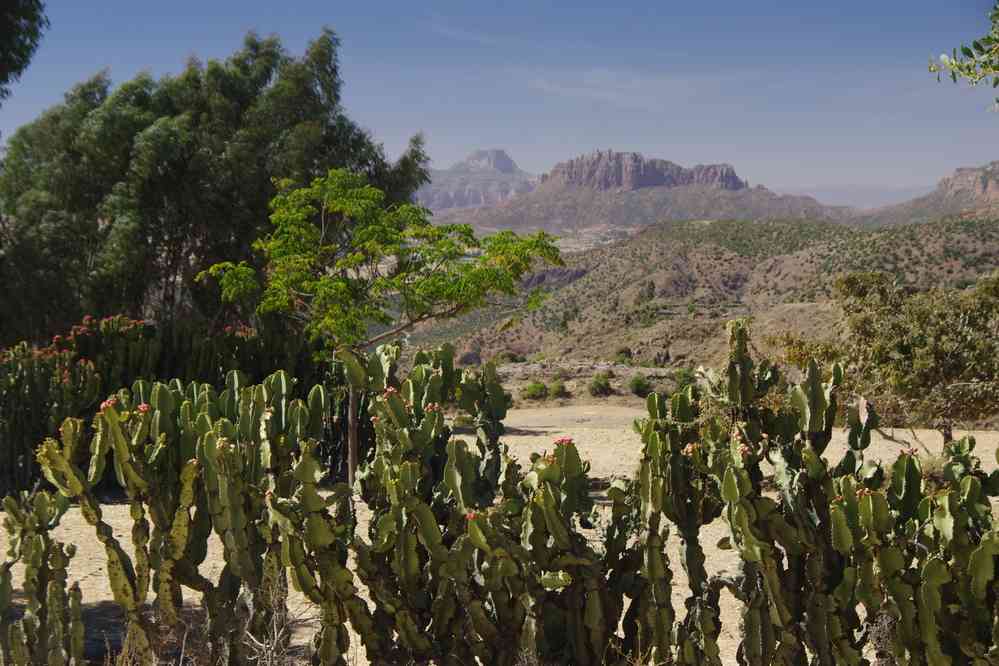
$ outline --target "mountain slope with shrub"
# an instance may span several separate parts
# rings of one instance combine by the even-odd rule
[[[941,180],[935,189],[927,194],[902,203],[859,214],[856,222],[870,226],[878,226],[925,222],[948,216],[965,214],[978,215],[999,213],[999,161],[979,167],[958,169],[951,175]]]
[[[735,316],[753,315],[761,345],[767,334],[788,330],[813,337],[833,336],[838,309],[830,300],[834,278],[846,272],[884,270],[913,288],[971,285],[977,277],[999,268],[999,221],[957,218],[933,223],[866,230],[828,222],[806,221],[733,221],[666,222],[652,226],[626,241],[567,256],[567,265],[539,308],[531,312],[514,302],[477,315],[475,321],[456,321],[445,333],[463,335],[465,347],[486,358],[502,350],[545,358],[612,359],[619,349],[628,349],[636,363],[671,365],[712,361],[725,352],[723,322]],[[533,278],[544,289],[545,279]]]

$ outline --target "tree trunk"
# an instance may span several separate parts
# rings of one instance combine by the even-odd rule
[[[943,438],[943,442],[945,446],[953,441],[953,427],[951,423],[943,423],[938,428]]]
[[[358,394],[357,389],[351,386],[349,390],[348,426],[347,461],[348,483],[353,489],[358,463],[358,430],[359,426],[358,419]]]

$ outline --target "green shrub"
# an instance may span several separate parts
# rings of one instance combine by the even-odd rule
[[[521,397],[528,400],[545,400],[549,395],[549,391],[547,386],[540,381],[534,380],[521,389]]]
[[[548,386],[548,395],[555,398],[566,398],[570,397],[570,393],[565,385],[564,381],[560,379],[556,379]]]
[[[630,348],[625,346],[617,349],[614,358],[615,362],[625,365],[631,365],[633,358],[633,354]]]
[[[593,376],[588,387],[589,393],[593,396],[598,397],[610,395],[614,392],[610,382],[610,373],[606,372],[600,372]]]
[[[635,395],[643,398],[649,395],[653,391],[652,386],[646,377],[640,374],[636,374],[629,380],[629,390]]]
[[[492,361],[498,366],[510,363],[521,363],[527,360],[525,356],[509,350],[503,350],[493,357]]]

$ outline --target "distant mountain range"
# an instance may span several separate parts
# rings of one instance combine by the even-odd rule
[[[481,231],[543,229],[560,236],[568,266],[534,274],[524,287],[541,287],[550,293],[538,309],[528,311],[516,300],[422,330],[422,344],[461,339],[463,348],[486,358],[502,350],[546,358],[607,359],[619,347],[628,347],[637,360],[662,366],[719,361],[725,354],[724,322],[734,316],[752,315],[761,345],[767,334],[790,330],[812,337],[832,337],[840,317],[828,296],[836,276],[855,270],[883,270],[916,287],[966,285],[999,266],[999,163],[957,170],[929,192],[900,203],[869,210],[826,205],[809,196],[778,194],[762,186],[750,186],[728,163],[686,167],[634,153],[599,151],[563,162],[535,180],[525,175],[503,151],[479,151],[445,173],[468,191],[473,180],[480,195],[448,198],[478,205],[439,210],[437,220],[470,223]],[[519,192],[501,185],[519,179]]]
[[[417,202],[433,211],[494,205],[532,191],[535,187],[536,177],[520,169],[505,151],[498,149],[476,150],[464,160],[444,170],[431,170],[431,182],[416,193]]]
[[[468,209],[443,211],[442,217],[449,222],[466,222],[485,232],[498,229],[545,230],[560,236],[570,236],[594,242],[623,237],[647,225],[666,220],[737,218],[744,219],[795,218],[842,221],[851,218],[853,211],[845,207],[826,206],[807,196],[779,195],[761,186],[752,187],[728,164],[700,165],[688,168],[661,159],[648,159],[637,153],[598,151],[556,165],[549,173],[541,177],[535,189],[497,204]]]
[[[826,204],[807,194],[780,194],[760,185],[752,187],[728,164],[699,165],[687,168],[663,159],[651,159],[634,152],[597,151],[556,164],[549,173],[536,177],[520,169],[504,150],[479,150],[447,170],[432,171],[432,182],[417,193],[419,202],[438,213],[440,221],[469,223],[484,232],[502,229],[543,230],[579,241],[582,248],[629,236],[645,226],[662,221],[708,219],[808,219],[874,226],[923,222],[966,213],[999,214],[999,162],[976,168],[959,169],[951,176],[943,179],[934,190],[901,203],[868,209]]]

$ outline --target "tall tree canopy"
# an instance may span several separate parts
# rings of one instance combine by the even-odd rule
[[[62,103],[12,134],[0,171],[0,278],[6,286],[0,299],[0,343],[44,335],[64,328],[85,313],[101,314],[117,312],[169,322],[179,316],[211,316],[219,307],[215,288],[196,284],[195,275],[216,262],[247,259],[252,243],[268,225],[268,203],[275,195],[278,178],[305,185],[334,167],[364,174],[393,203],[405,202],[428,177],[421,137],[414,137],[405,155],[391,164],[380,145],[343,112],[337,36],[326,29],[299,58],[288,55],[278,39],[247,35],[243,48],[224,61],[190,61],[180,74],[157,79],[143,73],[113,89],[104,72],[70,90]]]
[[[10,85],[18,80],[27,67],[39,44],[42,34],[50,26],[45,11],[45,4],[39,0],[5,0],[0,5],[0,103],[10,95]]]

